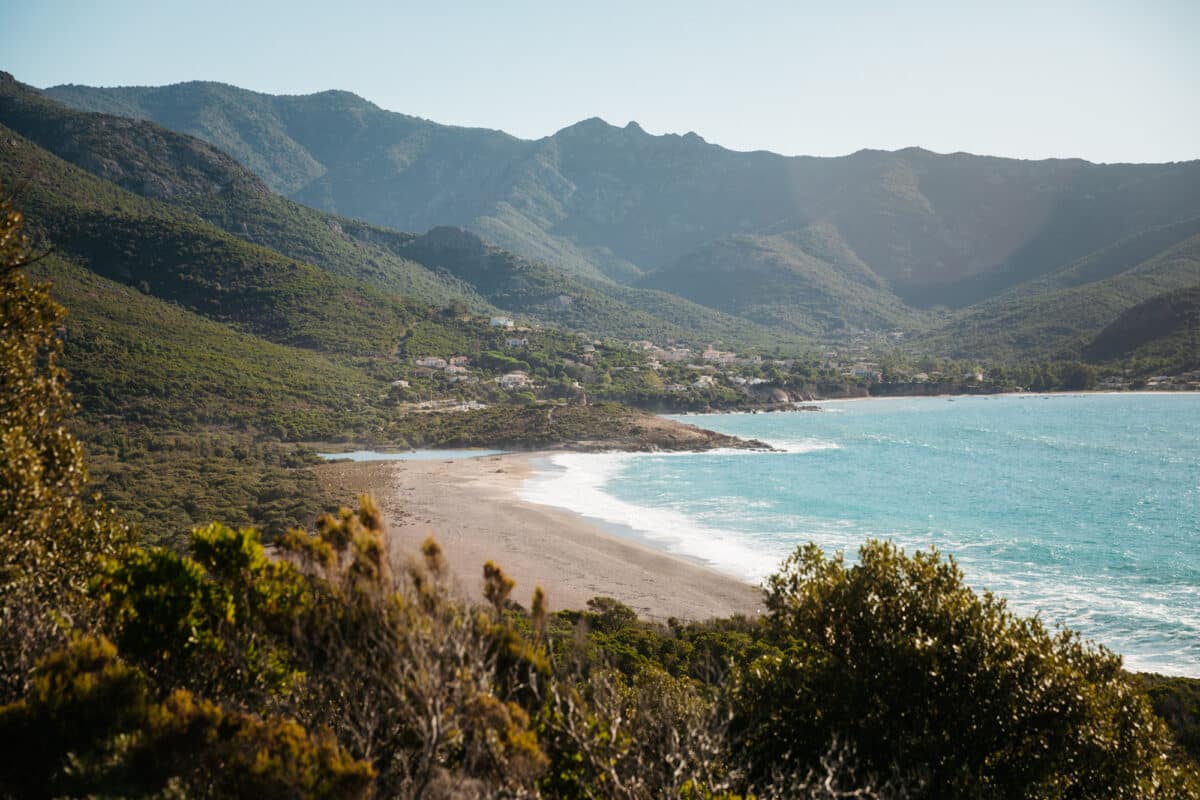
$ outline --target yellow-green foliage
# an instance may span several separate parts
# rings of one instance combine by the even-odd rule
[[[62,643],[62,629],[71,624],[85,624],[91,612],[82,592],[100,557],[119,551],[129,532],[101,507],[85,505],[82,491],[87,479],[82,449],[67,427],[75,407],[66,388],[67,376],[61,364],[62,346],[59,331],[66,311],[51,300],[46,285],[31,285],[20,269],[31,260],[31,243],[22,231],[23,219],[4,196],[0,186],[0,702],[21,692],[35,659],[54,642]]]
[[[215,523],[192,532],[192,559],[161,548],[135,550],[110,564],[94,583],[94,592],[106,607],[109,624],[123,653],[136,660],[163,685],[185,685],[204,694],[259,706],[300,678],[299,671],[280,640],[312,604],[310,584],[290,563],[268,560],[255,530],[234,531]]]
[[[7,755],[0,767],[0,796],[15,797],[103,795],[108,796],[145,796],[169,790],[189,796],[251,796],[263,798],[354,798],[367,796],[373,775],[370,764],[352,758],[327,734],[312,736],[294,721],[232,712],[177,688],[161,702],[154,702],[146,677],[117,658],[116,648],[104,638],[83,637],[74,641],[68,649],[47,657],[39,666],[27,698],[0,708],[0,741]]]
[[[538,708],[529,689],[532,679],[548,677],[543,656],[509,624],[497,606],[477,609],[453,594],[440,547],[430,539],[422,546],[421,557],[403,570],[391,569],[381,515],[366,496],[357,512],[345,509],[320,521],[315,537],[297,531],[284,538],[279,546],[313,582],[316,603],[295,628],[287,646],[309,674],[295,701],[308,724],[332,729],[341,741],[352,742],[352,752],[371,757],[378,773],[377,789],[383,796],[422,796],[464,781],[486,787],[488,792],[527,794],[546,764],[529,714]],[[493,564],[494,583],[511,589],[511,584]]]

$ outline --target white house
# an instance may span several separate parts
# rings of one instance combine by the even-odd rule
[[[734,352],[720,351],[710,346],[702,354],[702,360],[728,365],[733,363],[737,355]]]
[[[448,365],[445,359],[437,357],[424,357],[416,360],[415,364],[420,367],[425,367],[433,369],[443,369]]]
[[[851,373],[853,376],[867,379],[877,383],[882,381],[882,373],[878,370],[868,365],[857,365],[852,368]]]
[[[511,318],[502,316],[492,317],[489,323],[491,327],[496,327],[511,328],[514,326],[514,322]]]
[[[505,340],[505,346],[510,348],[515,347],[522,347],[520,348],[528,347],[528,339],[524,337],[507,337]]]
[[[508,390],[527,387],[533,384],[528,374],[522,371],[515,371],[499,377],[497,381],[501,388]]]

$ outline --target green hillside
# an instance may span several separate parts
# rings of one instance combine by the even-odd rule
[[[57,158],[0,125],[0,176],[7,185],[17,186],[30,226],[51,241],[56,251],[105,276],[275,342],[344,353],[384,353],[396,347],[410,313],[399,301],[377,290],[239,240],[186,213],[130,194]]]
[[[808,342],[793,333],[776,330],[704,306],[672,294],[570,276],[542,263],[524,259],[488,244],[473,233],[460,228],[441,227],[402,243],[398,252],[415,261],[446,271],[473,287],[492,304],[546,322],[603,336],[635,340],[676,341],[700,344],[717,341],[743,349],[800,351]]]
[[[1096,362],[1133,361],[1140,372],[1177,374],[1200,368],[1200,283],[1188,289],[1169,291],[1151,298],[1125,311],[1086,345],[1083,351],[1085,357]],[[1200,267],[1195,275],[1200,279]]]
[[[153,541],[176,544],[191,527],[220,517],[275,533],[310,522],[337,499],[322,494],[309,467],[314,457],[286,441],[374,435],[383,425],[378,399],[387,386],[368,371],[314,351],[271,343],[233,329],[53,256],[36,264],[34,278],[51,280],[53,297],[68,308],[65,336],[65,363],[71,375],[70,388],[81,408],[79,429],[88,445],[94,485]]]
[[[489,307],[470,287],[396,255],[388,244],[405,235],[309,208],[273,193],[258,177],[227,155],[202,140],[169,131],[155,124],[115,116],[78,112],[49,99],[31,88],[0,75],[0,122],[59,157],[134,194],[181,208],[241,239],[270,248],[289,257],[434,306],[458,301],[482,311]]]
[[[678,294],[698,303],[768,325],[823,339],[843,337],[855,329],[912,329],[920,324],[921,315],[906,307],[874,273],[845,246],[831,226],[816,226],[804,230],[782,235],[738,235],[725,238],[683,256],[671,266],[649,273],[638,284]]]
[[[221,324],[54,256],[38,263],[34,277],[51,281],[54,298],[69,309],[66,352],[74,391],[88,420],[120,419],[158,430],[183,430],[203,426],[270,431],[282,439],[319,439],[368,432],[368,424],[354,419],[387,386],[342,359],[307,349],[272,343]]]
[[[1195,285],[1200,275],[1200,236],[1194,236],[1111,277],[1086,283],[1076,283],[1073,278],[1095,261],[1085,260],[1061,273],[1052,275],[961,312],[952,322],[919,341],[922,347],[959,356],[1004,361],[1053,358],[1079,358],[1085,345],[1128,309],[1159,294],[1182,291]]]

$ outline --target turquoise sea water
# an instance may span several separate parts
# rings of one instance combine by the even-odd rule
[[[825,412],[692,416],[679,419],[727,433],[762,439],[788,452],[764,454],[724,452],[679,455],[567,454],[552,456],[553,467],[525,485],[526,499],[562,506],[604,521],[671,552],[700,559],[730,574],[755,581],[770,573],[797,544],[810,541],[851,555],[867,537],[888,538],[910,550],[933,545],[957,559],[972,586],[1004,595],[1015,610],[1070,627],[1124,655],[1129,668],[1200,677],[1200,395],[1115,394],[1109,395],[895,399],[824,403]]]

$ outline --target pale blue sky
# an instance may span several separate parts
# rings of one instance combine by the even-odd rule
[[[916,144],[939,152],[964,151],[1029,158],[1078,156],[1097,161],[1164,161],[1200,158],[1200,0],[947,3],[844,1],[808,2],[502,2],[229,2],[0,0],[0,68],[37,87],[70,82],[97,85],[156,85],[195,79],[216,80],[271,93],[306,93],[331,88],[350,89],[383,107],[447,123],[497,128],[533,139],[593,115],[619,125],[635,119],[651,133],[692,131],[735,150],[766,149],[789,154],[839,155],[865,147],[894,149]]]

